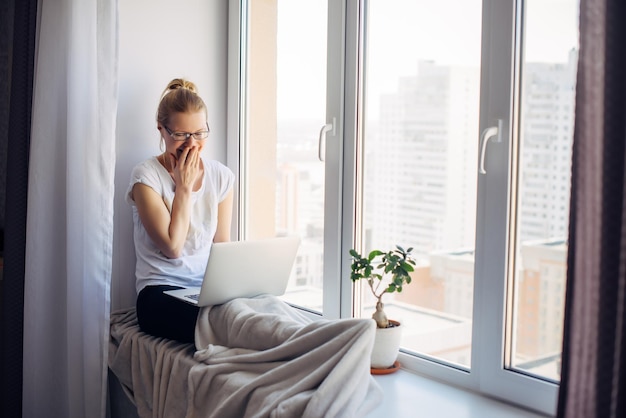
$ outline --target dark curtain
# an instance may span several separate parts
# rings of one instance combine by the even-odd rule
[[[34,67],[37,0],[17,0],[3,3],[3,22],[8,23],[3,30],[3,45],[6,53],[8,82],[10,89],[8,104],[8,130],[2,141],[6,141],[7,158],[6,163],[6,184],[0,185],[5,188],[4,237],[4,264],[0,321],[0,377],[2,382],[0,398],[0,417],[22,417],[22,377],[23,361],[22,357],[24,280],[27,194],[28,184],[28,167]]]
[[[576,113],[574,137],[567,282],[563,352],[563,364],[557,416],[570,418],[579,417],[617,418],[626,416],[626,195],[625,163],[626,155],[626,0],[580,0],[580,43],[576,99]]]

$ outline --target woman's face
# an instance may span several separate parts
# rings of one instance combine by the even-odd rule
[[[163,125],[159,123],[157,127],[164,139],[166,148],[165,152],[174,156],[178,159],[182,150],[186,147],[192,148],[196,147],[200,153],[208,139],[198,139],[193,135],[189,136],[186,140],[175,140],[176,133],[196,133],[209,130],[204,112],[198,112],[196,113],[173,113],[170,117],[167,125]]]

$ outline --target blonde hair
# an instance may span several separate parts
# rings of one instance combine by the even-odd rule
[[[163,125],[167,125],[172,113],[196,113],[202,111],[208,116],[206,106],[203,100],[198,94],[196,85],[192,82],[181,78],[176,78],[169,82],[161,96],[157,111],[156,121]]]

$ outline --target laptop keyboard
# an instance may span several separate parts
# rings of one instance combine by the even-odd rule
[[[186,297],[192,299],[196,301],[198,301],[200,295],[198,294],[189,294],[191,295],[186,295]]]

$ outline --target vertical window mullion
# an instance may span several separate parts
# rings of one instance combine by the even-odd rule
[[[474,350],[472,362],[480,376],[481,385],[484,380],[489,380],[492,373],[502,367],[503,361],[502,349],[505,288],[506,254],[508,215],[508,190],[511,105],[513,35],[514,19],[513,1],[507,2],[486,0],[483,4],[483,25],[481,91],[480,132],[484,133],[487,129],[498,127],[498,121],[502,120],[496,137],[485,145],[481,142],[478,146],[486,146],[485,153],[479,153],[479,166],[483,166],[486,172],[478,176],[477,221],[475,275],[476,283],[473,339],[481,348]],[[489,138],[483,137],[483,142]]]
[[[360,193],[360,179],[357,167],[361,164],[361,156],[359,150],[359,142],[362,138],[360,122],[362,115],[363,64],[364,60],[363,53],[364,10],[366,1],[362,0],[355,2],[346,2],[345,7],[346,12],[344,33],[345,49],[343,101],[343,144],[342,174],[343,178],[341,222],[341,305],[340,309],[341,317],[353,317],[356,306],[360,303],[350,278],[349,250],[356,247],[360,237],[360,219],[359,214],[361,202]]]
[[[345,75],[344,69],[346,6],[342,1],[328,1],[327,88],[326,101],[326,124],[332,124],[332,130],[327,133],[325,139],[325,175],[326,179],[324,217],[325,221],[324,244],[324,252],[323,311],[325,316],[329,318],[338,318],[342,316],[341,307],[343,282],[341,278],[342,207],[343,173],[342,166],[343,142],[346,135],[344,131],[345,122],[343,112]]]

